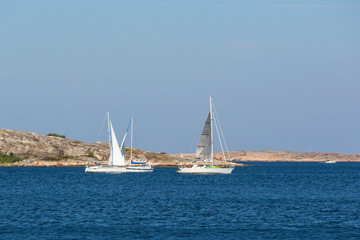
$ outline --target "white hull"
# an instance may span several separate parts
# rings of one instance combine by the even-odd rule
[[[177,173],[182,174],[231,174],[234,168],[229,167],[225,168],[209,168],[202,166],[194,166],[190,168],[186,167],[180,168],[177,172]]]
[[[126,173],[126,167],[112,166],[105,166],[102,165],[98,166],[90,166],[85,168],[85,172],[88,173],[122,173]]]
[[[324,162],[327,164],[333,164],[337,162],[334,160],[328,160]]]
[[[120,173],[139,172],[153,172],[154,168],[153,168],[149,166],[112,166],[101,165],[97,166],[90,166],[85,168],[85,172],[88,173]]]
[[[153,172],[154,168],[153,168],[149,166],[129,166],[131,167],[126,167],[126,171],[127,173],[130,172]]]

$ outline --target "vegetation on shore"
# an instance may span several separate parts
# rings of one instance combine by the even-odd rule
[[[51,136],[63,138],[66,138],[65,135],[61,135],[56,133],[50,133],[48,134],[47,135],[47,136]]]
[[[95,157],[94,152],[90,151],[91,152],[88,152],[87,156],[90,157],[94,158]]]
[[[74,156],[51,156],[43,158],[43,160],[48,161],[60,161],[65,160],[74,159]]]
[[[0,164],[8,164],[17,162],[22,160],[22,159],[15,157],[13,153],[11,151],[9,155],[4,154],[0,152]]]

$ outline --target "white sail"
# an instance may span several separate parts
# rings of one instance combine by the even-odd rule
[[[211,116],[211,112],[209,112],[206,122],[205,122],[203,130],[199,140],[195,155],[195,159],[203,161],[212,161],[212,150],[211,137],[212,131]]]
[[[110,122],[109,126],[110,128],[110,142],[111,146],[110,151],[110,156],[109,161],[110,165],[117,166],[125,165],[125,160],[124,156],[119,147],[119,146],[113,127],[111,121]]]
[[[110,150],[109,165],[97,165],[95,161],[95,165],[91,166],[88,165],[85,169],[86,174],[87,173],[114,173],[112,174],[126,173],[125,159],[124,157],[123,148],[123,144],[119,149],[119,145],[112,124],[110,120],[109,112],[107,112],[108,120],[108,130],[109,140]]]

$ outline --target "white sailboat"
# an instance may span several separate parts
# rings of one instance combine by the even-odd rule
[[[131,124],[131,145],[130,150],[131,148],[130,166],[126,167],[126,172],[138,172],[136,173],[143,172],[153,172],[154,168],[146,163],[147,162],[137,162],[133,161],[133,127],[134,119],[132,115]]]
[[[199,164],[194,164],[190,166],[181,166],[177,172],[181,174],[231,174],[234,168],[232,167],[221,167],[213,165],[213,103],[211,95],[210,97],[210,110],[203,129],[196,151],[195,156],[195,160],[199,161]]]
[[[123,150],[123,145],[126,135],[126,133],[124,137],[120,148],[111,122],[109,112],[107,112],[108,118],[108,129],[109,139],[110,151],[109,164],[107,165],[102,165],[88,166],[85,168],[85,172],[90,173],[125,173],[126,171],[125,160]]]
[[[337,162],[334,160],[329,160],[329,159],[324,162],[327,164],[333,164]]]

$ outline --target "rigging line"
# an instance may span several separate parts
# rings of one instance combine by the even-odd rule
[[[96,142],[98,142],[100,137],[101,132],[102,133],[105,123],[107,117],[107,113],[105,113],[105,116],[101,127],[97,137]]]
[[[123,138],[122,142],[120,146],[122,147],[120,147],[121,149],[124,145],[126,137],[128,133],[129,127],[130,129],[131,123],[133,121],[130,120],[129,124]]]
[[[229,160],[230,159],[230,155],[229,150],[227,146],[227,145],[224,134],[222,130],[222,129],[218,115],[216,111],[215,105],[214,107],[216,118],[217,122],[218,121],[220,129],[221,135],[223,139],[225,146],[228,156]]]
[[[225,154],[224,152],[222,143],[218,128],[217,123],[217,117],[214,118],[216,118],[214,122],[215,123],[215,127],[217,132],[218,137],[222,152],[225,162],[226,160]]]
[[[223,132],[220,122],[216,109],[214,104],[213,104],[215,115],[216,115],[216,119],[218,122],[220,130],[225,146],[228,156],[229,160],[230,159],[230,155],[227,145]]]
[[[134,115],[132,112],[131,125],[131,148],[130,146],[131,150],[131,156],[130,158],[132,162],[133,152],[133,133],[134,119]]]

